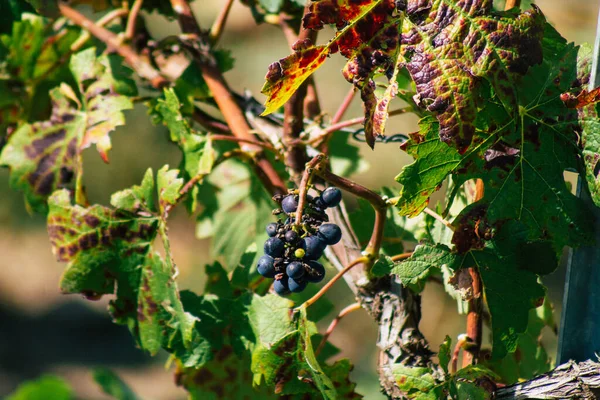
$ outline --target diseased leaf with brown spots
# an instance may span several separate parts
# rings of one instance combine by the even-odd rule
[[[376,135],[383,135],[390,102],[398,90],[397,77],[400,70],[405,66],[417,86],[416,105],[434,113],[440,122],[440,137],[463,152],[468,148],[475,133],[475,121],[478,108],[484,105],[486,98],[478,94],[485,82],[491,84],[505,108],[515,114],[517,102],[513,76],[524,74],[530,66],[541,61],[541,41],[544,19],[537,8],[518,15],[515,10],[499,14],[493,11],[491,0],[440,0],[399,2],[383,0],[349,2],[342,0],[313,0],[303,22],[306,29],[320,29],[329,24],[337,26],[336,36],[326,45],[316,47],[303,42],[295,53],[271,65],[263,91],[268,96],[266,113],[272,112],[285,103],[302,82],[322,64],[327,56],[338,51],[349,60],[343,70],[344,77],[360,89],[365,108],[365,133],[368,144],[373,148]]]
[[[426,206],[429,197],[450,173],[457,182],[478,178],[483,180],[485,188],[483,199],[463,211],[459,224],[464,225],[464,231],[456,231],[453,241],[461,252],[481,245],[485,235],[490,234],[504,220],[519,220],[530,229],[528,241],[549,241],[559,254],[565,245],[576,246],[588,240],[591,231],[586,206],[566,188],[564,170],[579,170],[581,160],[576,131],[578,130],[577,111],[567,108],[560,98],[576,79],[576,64],[577,48],[556,37],[554,29],[547,24],[544,41],[544,61],[530,70],[515,86],[519,101],[517,123],[513,123],[513,117],[505,113],[501,104],[491,98],[478,115],[477,126],[480,132],[476,135],[473,146],[461,156],[456,149],[444,145],[434,132],[440,126],[427,118],[422,121],[422,133],[413,135],[405,147],[416,159],[415,163],[407,166],[397,178],[404,186],[397,204],[403,215],[416,215]]]
[[[440,125],[440,137],[442,141],[453,145],[462,153],[468,148],[475,133],[475,121],[478,109],[485,104],[486,98],[479,95],[483,82],[488,82],[506,109],[512,116],[517,112],[517,99],[514,76],[525,74],[529,67],[540,62],[542,58],[541,41],[544,23],[544,19],[537,7],[518,15],[513,12],[495,13],[492,9],[492,0],[432,0],[431,5],[409,0],[407,11],[408,18],[403,30],[402,41],[402,53],[406,61],[406,66],[416,85],[417,92],[416,103],[436,115]]]
[[[79,37],[80,31],[79,27],[53,24],[51,20],[29,13],[19,14],[20,21],[15,21],[12,25],[2,26],[10,32],[0,37],[0,151],[4,140],[20,125],[28,121],[34,121],[50,113],[50,105],[49,89],[71,78],[67,63],[71,44]],[[17,13],[17,8],[11,10]]]
[[[68,263],[60,283],[63,293],[80,293],[91,299],[96,299],[105,294],[116,294],[116,298],[110,302],[111,313],[116,323],[127,325],[141,348],[154,355],[161,347],[170,352],[191,352],[195,317],[185,311],[179,297],[177,286],[173,279],[175,270],[170,260],[170,251],[160,218],[148,212],[149,208],[114,209],[97,205],[86,208],[71,204],[71,196],[66,189],[54,193],[49,200],[48,230],[54,253],[60,261]],[[142,187],[136,187],[113,198],[115,204],[131,204],[127,195],[138,194],[136,204],[148,205],[148,196],[154,188],[150,171]],[[167,263],[151,251],[151,244],[160,231],[167,254]]]
[[[64,83],[50,92],[53,104],[51,117],[48,121],[25,124],[13,134],[0,155],[0,165],[8,166],[11,170],[10,182],[12,187],[24,190],[27,204],[35,211],[43,212],[47,209],[46,200],[54,190],[70,186],[74,175],[82,174],[80,155],[83,149],[95,144],[103,159],[107,162],[107,152],[111,146],[108,134],[118,126],[124,124],[123,110],[131,109],[133,105],[128,97],[118,94],[117,86],[127,86],[128,82],[118,80],[113,76],[111,62],[106,56],[96,58],[95,49],[91,48],[71,57],[70,68],[78,84],[81,96],[77,95],[71,87]]]
[[[100,295],[114,293],[116,281],[136,271],[140,275],[139,267],[144,264],[150,250],[150,246],[156,235],[159,221],[155,216],[140,217],[130,212],[112,209],[98,205],[87,208],[71,204],[71,196],[67,190],[61,190],[54,193],[49,200],[48,230],[53,252],[59,261],[69,263],[61,281],[61,290],[65,293],[79,293],[88,294],[93,297]],[[119,285],[119,291],[125,290],[125,285]]]

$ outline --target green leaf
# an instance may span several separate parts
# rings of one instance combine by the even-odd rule
[[[157,212],[154,200],[155,190],[154,179],[152,169],[149,167],[144,176],[141,185],[135,185],[131,188],[116,192],[111,197],[111,205],[114,207],[132,212],[136,212],[141,210],[149,212]]]
[[[492,357],[496,359],[504,357],[507,352],[514,352],[517,347],[519,335],[527,329],[529,310],[535,308],[544,297],[545,291],[533,272],[519,268],[517,260],[517,255],[514,250],[519,240],[517,234],[520,228],[517,223],[508,222],[497,234],[494,241],[481,251],[471,251],[464,261],[463,267],[474,266],[478,268],[482,281],[485,295],[491,316],[493,348]]]
[[[156,234],[159,220],[155,217],[140,217],[128,212],[111,209],[98,205],[87,208],[71,204],[71,197],[68,191],[62,190],[54,193],[49,200],[48,230],[53,252],[59,261],[69,263],[61,280],[61,290],[65,293],[86,293],[92,296],[113,293],[115,277],[129,280],[129,273],[133,274],[144,261],[150,249],[150,245]],[[119,286],[119,290],[125,289]]]
[[[480,365],[470,365],[457,371],[453,378],[457,388],[457,397],[461,400],[488,400],[493,398],[493,393],[489,390],[494,387],[493,382],[497,381],[499,378],[496,374],[484,366]],[[487,380],[487,391],[484,385]]]
[[[394,263],[392,259],[388,256],[381,254],[378,258],[373,265],[371,272],[374,276],[380,277],[388,275],[392,271],[394,267]]]
[[[1,24],[0,31],[4,31],[0,38],[0,62],[1,66],[0,81],[0,138],[4,138],[25,122],[46,118],[50,112],[51,104],[49,93],[51,89],[62,82],[71,80],[71,75],[66,62],[71,45],[78,37],[81,31],[78,27],[55,24],[51,21],[36,15],[26,13],[21,15],[21,9],[32,9],[22,1],[11,0],[2,2],[0,6],[0,18],[16,19],[14,23]],[[7,6],[10,10],[2,8]]]
[[[431,369],[424,367],[412,367],[394,363],[392,372],[399,390],[405,394],[407,399],[424,400],[435,400],[439,399],[441,394],[438,389],[438,383],[433,376]]]
[[[184,310],[174,279],[175,269],[171,260],[170,247],[161,217],[148,212],[153,209],[147,206],[153,190],[152,175],[149,170],[142,185],[120,192],[122,196],[113,196],[113,204],[132,206],[128,209],[113,209],[97,205],[86,208],[71,204],[69,192],[65,190],[55,192],[49,200],[48,230],[54,253],[60,261],[69,262],[61,280],[61,290],[65,293],[80,293],[89,298],[116,293],[116,299],[110,302],[110,311],[116,323],[127,325],[141,347],[154,355],[162,348],[172,352],[182,353],[191,349],[196,318]],[[173,185],[178,186],[171,178],[176,175],[176,171],[168,171],[164,168],[159,172],[158,187],[161,199],[168,198]],[[160,230],[167,258],[167,263],[151,251],[151,244]],[[146,204],[146,210],[139,211],[136,203]]]
[[[72,88],[64,83],[50,92],[54,107],[49,121],[40,122],[24,125],[13,134],[0,155],[0,164],[7,166],[11,169],[10,186],[24,191],[27,203],[33,210],[42,212],[46,210],[46,198],[56,189],[70,186],[73,176],[82,174],[81,153],[83,149],[95,144],[103,159],[107,162],[107,152],[111,146],[109,133],[118,126],[124,124],[124,115],[122,111],[133,107],[130,99],[115,92],[113,88],[117,81],[111,74],[107,57],[96,57],[94,48],[80,52],[72,57],[70,65],[79,87],[81,98],[76,95]]]
[[[440,189],[444,179],[461,165],[463,158],[458,151],[442,142],[439,138],[439,123],[432,117],[424,117],[419,123],[419,133],[412,134],[409,139],[402,147],[408,154],[415,158],[415,162],[404,167],[396,179],[399,183],[403,185],[397,205],[401,214],[413,217],[421,213],[428,203],[430,195]]]
[[[391,271],[392,273],[396,274],[405,285],[415,285],[420,283],[429,276],[431,272],[431,268],[441,269],[443,265],[453,266],[455,262],[455,257],[446,246],[442,245],[433,246],[427,245],[417,245],[411,257],[405,260],[395,264]]]
[[[247,248],[254,243],[259,250],[257,257],[262,256],[263,244],[267,237],[264,227],[273,218],[271,212],[274,206],[270,196],[256,177],[244,164],[236,160],[230,160],[214,170],[208,180],[209,184],[204,184],[200,189],[199,195],[205,208],[198,218],[197,236],[201,238],[212,237],[211,246],[211,253],[214,258],[222,260],[224,265],[229,269],[235,268],[239,263]]]
[[[477,144],[462,155],[452,149],[443,151],[442,143],[435,136],[436,125],[427,120],[421,125],[425,133],[414,135],[407,147],[418,160],[405,169],[398,179],[405,185],[398,205],[402,214],[413,215],[426,206],[427,198],[442,182],[450,172],[460,182],[476,178],[482,179],[485,185],[484,199],[465,209],[459,219],[468,221],[468,227],[463,224],[452,240],[460,253],[481,245],[482,239],[476,237],[488,234],[505,220],[519,220],[528,227],[526,241],[541,247],[546,246],[542,242],[549,242],[558,255],[565,245],[576,246],[588,240],[591,233],[587,210],[582,201],[571,194],[565,183],[563,174],[565,170],[578,170],[580,161],[576,134],[576,112],[567,108],[560,99],[560,95],[569,89],[576,76],[575,66],[577,50],[557,35],[551,26],[547,26],[543,43],[544,59],[540,65],[530,68],[526,76],[516,82],[519,108],[516,124],[512,117],[502,118],[500,112],[491,120],[482,117],[490,113],[482,112],[477,124],[482,131],[476,138]],[[487,104],[486,108],[499,108],[493,97]],[[414,193],[424,194],[419,199]],[[478,233],[474,228],[478,224]]]
[[[551,329],[556,329],[552,318],[551,307],[548,299],[546,298],[543,305],[534,310],[530,310],[527,330],[519,336],[517,348],[516,352],[503,359],[489,362],[487,366],[499,375],[502,382],[509,384],[515,383],[519,380],[527,380],[547,372],[551,369],[551,361],[542,342],[542,329],[548,325]]]
[[[56,400],[70,400],[75,398],[72,390],[65,381],[57,377],[47,375],[41,377],[36,380],[21,384],[15,391],[6,398],[6,400],[45,400],[49,399]]]
[[[164,99],[158,99],[155,110],[169,130],[171,140],[179,145],[183,155],[183,157],[180,167],[183,173],[184,180],[187,181],[199,174],[207,174],[211,172],[215,161],[215,154],[210,137],[204,134],[200,134],[192,130],[188,122],[183,116],[181,112],[181,106],[174,89],[165,89],[164,94]],[[195,211],[198,189],[195,188],[190,191],[188,198],[188,210],[191,212]]]
[[[308,321],[305,308],[301,309],[293,321],[290,317],[289,309],[280,308],[281,314],[279,318],[269,315],[274,300],[271,300],[266,308],[262,306],[257,310],[261,315],[254,314],[254,319],[250,313],[252,323],[259,341],[257,346],[253,352],[252,361],[252,370],[255,374],[254,383],[259,384],[263,381],[270,386],[275,386],[276,393],[283,395],[294,395],[306,393],[320,393],[324,399],[350,398],[360,398],[354,391],[354,385],[348,381],[349,366],[346,362],[328,367],[321,367],[314,354],[312,337],[316,334],[317,330],[313,322]],[[324,371],[332,372],[338,384],[344,383],[339,393],[331,378]],[[268,323],[261,323],[262,319],[268,319]],[[283,306],[283,300],[278,302]],[[342,392],[344,397],[340,397]],[[284,317],[283,312],[287,313]]]
[[[179,193],[183,185],[184,181],[183,179],[178,177],[180,171],[176,170],[169,170],[168,164],[166,165],[158,171],[157,178],[157,186],[160,209],[161,214],[163,214],[167,206],[172,206],[176,204],[179,198]]]
[[[127,384],[120,379],[115,373],[108,369],[104,368],[99,368],[93,371],[94,380],[100,385],[104,393],[118,400],[137,400],[139,399]]]
[[[439,349],[438,356],[440,366],[444,371],[447,375],[449,372],[449,365],[451,358],[452,346],[451,348],[452,340],[447,334]]]

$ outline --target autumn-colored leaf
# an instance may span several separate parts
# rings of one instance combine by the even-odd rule
[[[52,102],[52,113],[49,120],[21,126],[11,137],[0,155],[0,164],[8,166],[11,170],[10,185],[24,191],[28,205],[35,211],[46,211],[46,198],[55,190],[69,186],[75,175],[82,173],[80,154],[86,148],[95,144],[103,160],[108,161],[107,153],[111,146],[109,133],[126,121],[122,111],[133,108],[130,98],[118,93],[122,92],[135,93],[135,86],[129,81],[128,76],[118,76],[114,69],[119,67],[106,56],[96,58],[96,49],[92,48],[81,52],[71,58],[70,68],[77,83],[80,95],[70,86],[65,83],[50,91]]]
[[[335,24],[338,30],[335,37],[326,45],[314,46],[308,41],[296,43],[293,54],[270,65],[262,92],[268,96],[264,114],[272,113],[282,106],[309,76],[321,66],[329,55],[339,52],[349,60],[343,71],[344,77],[360,89],[362,98],[372,106],[368,112],[365,132],[368,143],[372,148],[375,135],[383,134],[389,102],[397,89],[394,79],[398,68],[397,61],[400,19],[394,15],[395,2],[391,0],[359,1],[349,4],[345,1],[331,0],[314,1],[303,21],[306,29],[320,29],[327,24]],[[382,76],[390,86],[383,94],[377,93],[374,79],[376,75]]]

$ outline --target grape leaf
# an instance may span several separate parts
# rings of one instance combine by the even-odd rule
[[[265,189],[255,176],[244,164],[233,159],[215,169],[204,184],[200,187],[199,196],[204,208],[198,217],[197,232],[197,237],[202,238],[212,237],[211,252],[213,257],[222,259],[223,263],[229,270],[237,266],[248,247],[254,243],[259,251],[257,257],[262,256],[262,248],[267,237],[264,226],[272,219],[272,209],[274,205]]]
[[[93,375],[95,381],[100,385],[102,389],[107,395],[111,396],[117,400],[139,400],[139,398],[126,383],[121,380],[115,373],[108,369],[104,368],[99,368],[94,370]]]
[[[576,79],[575,64],[577,49],[559,36],[548,24],[543,41],[544,57],[542,64],[531,68],[526,76],[517,82],[519,109],[518,124],[512,125],[510,116],[504,124],[481,127],[490,132],[478,140],[477,145],[462,155],[451,149],[445,150],[432,133],[437,125],[425,120],[422,126],[428,130],[423,134],[414,135],[411,144],[407,146],[419,160],[404,170],[398,178],[405,186],[398,204],[402,214],[414,215],[427,205],[425,200],[449,172],[462,182],[468,179],[481,178],[485,184],[485,194],[482,200],[464,210],[461,217],[470,220],[467,234],[455,234],[453,240],[461,252],[481,242],[476,236],[483,234],[486,229],[493,229],[505,220],[520,220],[530,229],[526,241],[550,241],[558,254],[564,245],[577,245],[588,240],[591,231],[587,219],[587,210],[581,201],[569,192],[562,173],[566,170],[578,170],[580,161],[576,133],[576,112],[567,108],[559,98]],[[439,150],[451,154],[438,157],[435,152]],[[411,193],[423,193],[423,198],[414,197]],[[473,228],[477,222],[480,229],[476,234]],[[519,129],[507,129],[514,126]]]
[[[60,83],[70,79],[70,73],[65,62],[72,43],[78,38],[80,31],[78,27],[68,25],[59,27],[43,17],[27,13],[18,13],[17,21],[1,26],[9,31],[0,36],[0,136],[11,133],[24,121],[32,121],[48,116],[50,108],[49,90]],[[21,8],[30,8],[22,3],[10,0],[7,4],[15,13]],[[5,17],[11,16],[10,12],[0,14]]]
[[[452,342],[451,338],[447,334],[445,338],[440,346],[438,354],[439,363],[440,367],[444,370],[445,374],[449,374],[449,364],[451,360],[451,356],[452,348],[451,346]]]
[[[493,391],[495,390],[495,386],[494,382],[498,380],[499,377],[486,367],[481,365],[470,365],[461,369],[454,375],[452,383],[455,385],[457,393],[456,394],[456,398],[460,400],[488,400],[493,398]]]
[[[600,128],[599,109],[600,105],[597,101],[577,109],[579,121],[581,128],[581,138],[582,150],[585,166],[585,174],[588,188],[592,199],[597,206],[600,205],[600,181],[599,177],[600,159]],[[587,46],[583,46],[579,49],[578,56],[578,81],[582,86],[588,84],[590,77],[592,50]]]
[[[56,189],[69,186],[74,175],[82,174],[80,155],[83,149],[95,144],[102,158],[107,162],[107,152],[111,146],[109,133],[124,122],[123,110],[131,109],[133,105],[128,97],[118,94],[114,89],[118,83],[111,73],[111,66],[107,57],[96,58],[95,49],[91,48],[74,55],[71,59],[70,68],[77,82],[81,97],[77,96],[71,87],[63,83],[60,87],[52,90],[50,95],[53,101],[51,120],[24,125],[13,134],[0,155],[0,164],[7,166],[11,169],[10,183],[12,187],[24,190],[28,206],[37,211],[46,211],[46,198]]]
[[[258,384],[264,380],[269,386],[275,386],[275,393],[282,395],[296,395],[306,393],[318,392],[326,399],[349,398],[362,398],[354,390],[354,385],[346,378],[350,370],[347,361],[341,361],[326,369],[334,374],[338,388],[320,365],[316,359],[312,345],[312,336],[316,334],[316,326],[306,318],[306,309],[301,309],[295,320],[290,319],[289,312],[284,319],[264,314],[258,319],[269,318],[269,326],[277,325],[277,335],[273,335],[266,329],[257,329],[257,336],[260,341],[253,353],[252,360],[252,370],[255,375],[255,383]],[[261,306],[262,311],[268,313],[274,302],[270,301],[269,307],[265,309]],[[340,385],[344,381],[345,386]]]
[[[463,153],[468,148],[476,129],[475,124],[478,108],[485,104],[486,98],[478,93],[484,82],[492,86],[505,108],[514,114],[517,102],[512,76],[524,74],[530,66],[541,62],[541,38],[545,19],[537,8],[518,15],[515,11],[501,13],[493,12],[491,0],[460,2],[445,0],[435,0],[426,5],[421,2],[407,3],[387,0],[347,3],[334,0],[312,1],[303,22],[306,29],[321,29],[324,25],[333,24],[337,29],[336,35],[327,45],[315,46],[308,42],[296,43],[293,54],[270,65],[262,92],[268,96],[265,113],[271,113],[284,104],[308,76],[323,64],[327,56],[338,51],[349,60],[343,71],[344,77],[360,89],[365,108],[365,133],[368,144],[373,148],[376,136],[384,133],[389,104],[398,91],[397,77],[405,66],[417,86],[416,106],[425,108],[436,115],[440,124],[440,136],[443,142],[451,143]]]
[[[65,381],[57,377],[47,375],[39,378],[33,381],[26,382],[20,385],[15,391],[6,398],[6,400],[45,400],[49,398],[53,400],[70,400],[75,398],[72,390]]]
[[[161,118],[162,122],[166,125],[170,132],[170,137],[173,142],[177,143],[181,150],[183,155],[180,167],[183,172],[184,170],[183,178],[187,181],[199,174],[206,174],[210,173],[215,161],[215,153],[209,136],[198,133],[191,129],[188,123],[181,113],[181,105],[173,89],[165,89],[164,94],[164,99],[158,99],[155,110]],[[189,212],[194,212],[196,207],[196,201],[198,194],[198,187],[195,186],[187,197],[187,203]]]
[[[335,0],[312,1],[309,11],[302,20],[306,29],[322,29],[325,24],[335,24],[337,28],[336,36],[326,45],[315,46],[308,41],[295,43],[293,54],[270,65],[262,91],[268,98],[264,115],[274,112],[285,103],[307,78],[319,68],[331,54],[339,52],[349,60],[343,71],[345,78],[360,89],[362,98],[368,106],[366,112],[365,134],[369,145],[373,148],[375,135],[383,134],[389,103],[397,91],[396,76],[400,66],[398,59],[399,49],[399,35],[401,19],[394,15],[396,9],[394,1],[379,0],[349,4]],[[376,88],[375,77],[387,80],[387,88],[381,93]]]
[[[542,58],[541,41],[545,17],[535,8],[518,15],[512,12],[497,13],[492,10],[492,0],[479,0],[467,2],[458,2],[447,0],[434,0],[427,9],[428,14],[424,19],[421,14],[424,9],[420,3],[409,4],[407,10],[408,22],[403,31],[403,55],[406,59],[406,66],[416,85],[417,93],[416,104],[435,114],[440,124],[440,137],[443,142],[451,144],[462,153],[469,147],[476,129],[475,124],[477,112],[487,99],[477,95],[483,80],[487,81],[511,115],[516,112],[517,96],[515,89],[515,75],[525,74],[529,67],[540,62]]]
[[[476,267],[481,277],[483,289],[491,317],[493,346],[492,355],[493,359],[499,359],[516,350],[519,337],[527,328],[529,310],[535,308],[544,296],[544,288],[538,281],[538,276],[532,271],[538,267],[530,265],[524,268],[520,260],[520,252],[532,251],[527,247],[523,247],[523,238],[529,230],[517,221],[510,221],[502,225],[490,240],[484,242],[479,248],[471,248],[464,253],[453,251],[442,245],[421,245],[416,248],[414,254],[408,259],[395,265],[392,272],[398,275],[405,283],[416,284],[426,277],[432,268],[440,268],[445,265],[456,274],[461,268]],[[537,263],[544,263],[543,259],[536,259]]]
[[[432,375],[432,370],[426,367],[413,367],[400,364],[394,364],[392,372],[396,381],[398,387],[408,399],[421,400],[436,400],[442,398],[442,388]]]
[[[404,285],[416,285],[429,276],[431,268],[435,268],[440,269],[443,265],[454,266],[455,260],[449,249],[443,245],[429,246],[431,245],[417,245],[413,253],[408,259],[398,263],[392,268],[391,272],[397,275]]]
[[[48,230],[54,253],[60,261],[69,262],[61,280],[61,290],[65,293],[81,293],[91,299],[105,294],[116,293],[117,297],[109,303],[114,322],[127,325],[136,338],[141,347],[152,354],[163,348],[173,352],[177,350],[172,343],[178,343],[188,351],[191,345],[195,317],[184,310],[174,281],[175,269],[171,259],[170,249],[162,217],[151,213],[152,208],[148,207],[154,188],[151,170],[146,175],[142,185],[120,192],[113,197],[114,206],[125,205],[128,209],[110,208],[97,205],[86,208],[71,204],[70,193],[65,190],[55,192],[49,200]],[[168,203],[180,185],[180,181],[172,178],[178,173],[164,168],[159,172],[157,183],[159,204]],[[151,244],[158,232],[161,236],[167,257],[167,262],[151,252]],[[134,193],[138,197],[131,202]],[[147,207],[144,211],[140,205]]]
[[[542,374],[549,371],[551,367],[551,361],[541,341],[542,330],[546,325],[555,328],[552,320],[548,321],[544,321],[544,315],[550,307],[548,299],[546,298],[543,305],[534,310],[530,310],[527,330],[519,336],[517,350],[512,354],[500,360],[497,360],[486,363],[487,366],[500,376],[503,383],[510,384],[514,383],[522,379],[526,380]]]

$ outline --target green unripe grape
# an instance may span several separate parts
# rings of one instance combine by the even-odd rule
[[[301,248],[299,248],[295,250],[294,255],[297,258],[303,258],[305,255],[305,250]]]

